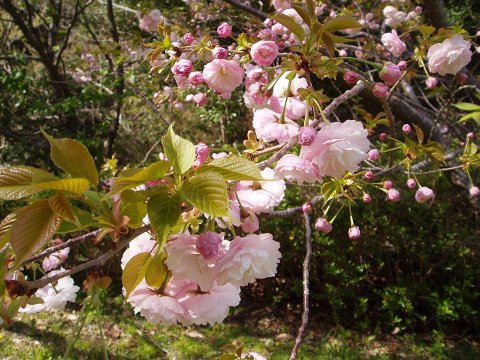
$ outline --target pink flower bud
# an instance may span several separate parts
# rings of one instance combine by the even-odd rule
[[[410,125],[408,124],[404,124],[402,127],[402,132],[406,135],[408,135],[411,131],[412,130]]]
[[[407,62],[403,60],[401,61],[396,65],[402,70],[402,71],[406,69],[407,65]]]
[[[407,180],[406,184],[407,188],[412,189],[414,189],[417,185],[417,183],[415,179],[411,178]]]
[[[190,33],[186,33],[183,37],[183,41],[186,45],[190,45],[192,44],[194,39],[192,34]]]
[[[358,74],[352,71],[348,71],[343,74],[343,78],[345,82],[351,85],[353,85],[357,83],[359,79]]]
[[[306,203],[302,205],[302,211],[307,213],[311,211],[312,209],[312,205],[310,203]]]
[[[386,84],[391,85],[395,84],[401,77],[402,75],[401,69],[396,65],[391,63],[390,64],[386,64],[382,69],[379,74],[380,77]]]
[[[174,75],[184,76],[188,76],[192,71],[193,69],[193,65],[191,61],[186,59],[179,59],[173,66],[171,70]]]
[[[385,182],[384,180],[383,187],[388,190],[392,188],[393,188],[393,182],[390,180],[386,180]]]
[[[315,138],[317,134],[317,132],[314,128],[307,126],[303,126],[305,127],[300,128],[298,138],[299,144],[303,146],[307,146],[311,145]]]
[[[431,199],[434,199],[435,196],[434,191],[427,187],[420,187],[417,191],[415,195],[415,200],[419,203],[423,203]]]
[[[423,9],[421,6],[416,6],[415,9],[415,13],[419,15],[422,13]]]
[[[209,146],[203,143],[198,143],[195,147],[195,153],[196,159],[192,165],[192,166],[195,170],[197,168],[205,162],[207,158],[209,153]]]
[[[315,226],[316,230],[325,234],[327,234],[331,231],[333,227],[332,226],[328,221],[327,219],[323,218],[317,218],[315,222]]]
[[[472,198],[474,198],[480,196],[480,191],[479,187],[475,186],[473,186],[469,189],[469,193]]]
[[[222,241],[222,237],[218,234],[214,232],[209,231],[198,236],[197,241],[196,248],[205,259],[210,259],[214,257],[218,254],[218,246]]]
[[[208,103],[208,99],[206,94],[201,92],[196,94],[195,94],[193,98],[193,102],[197,105],[199,106],[203,106],[207,104]]]
[[[432,76],[428,76],[428,77],[425,82],[428,89],[432,89],[436,87],[438,84],[438,80],[437,78]]]
[[[388,135],[385,133],[380,133],[379,136],[379,140],[383,142],[387,139]]]
[[[467,133],[467,138],[471,140],[474,138],[474,134],[472,132],[468,132],[470,133]]]
[[[266,66],[270,66],[275,60],[278,55],[279,50],[277,44],[273,41],[264,41],[262,40],[252,45],[251,52],[250,50],[250,55],[253,61],[259,65]]]
[[[374,161],[378,160],[380,157],[380,153],[378,149],[371,149],[368,153],[368,159]]]
[[[462,72],[463,73],[458,73],[456,76],[456,78],[457,80],[460,85],[464,85],[467,79],[468,79],[468,75],[467,74]]]
[[[263,29],[258,33],[257,37],[263,40],[273,40],[273,42],[276,38],[276,35],[272,30],[268,29]]]
[[[361,234],[360,230],[358,226],[353,226],[349,228],[348,233],[349,239],[354,240],[360,238]]]
[[[228,23],[224,22],[218,26],[217,31],[218,35],[222,38],[226,38],[230,36],[232,33],[232,28]]]
[[[226,59],[228,55],[228,51],[225,48],[217,46],[212,50],[212,54],[215,59]]]
[[[396,189],[392,188],[389,188],[387,192],[387,199],[390,201],[394,202],[398,202],[400,199],[400,194]]]
[[[373,88],[372,91],[373,95],[377,96],[375,97],[383,98],[387,96],[389,87],[385,85],[385,84],[377,82],[378,83],[375,83]]]
[[[374,175],[372,171],[368,170],[367,172],[366,170],[365,177],[368,180],[372,180],[374,177]]]
[[[248,233],[252,233],[258,230],[259,228],[259,222],[258,218],[255,214],[251,213],[247,218],[242,219],[241,226],[242,230]]]
[[[194,71],[190,73],[188,78],[191,84],[196,85],[200,85],[204,83],[203,73],[199,71]]]
[[[369,194],[365,193],[363,196],[363,202],[366,203],[370,203],[371,201],[371,196]]]
[[[339,50],[338,54],[340,57],[344,57],[348,56],[348,54],[346,50],[342,49],[340,50]]]

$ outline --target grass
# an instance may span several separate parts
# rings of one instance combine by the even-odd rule
[[[120,304],[121,300],[117,299],[107,307],[90,313],[85,326],[75,345],[71,358],[76,359],[104,359],[106,350],[109,359],[177,359],[181,360],[214,359],[222,353],[222,347],[236,340],[243,342],[245,351],[256,351],[271,360],[288,359],[297,327],[290,328],[283,324],[281,319],[275,319],[262,310],[250,314],[250,319],[243,313],[234,315],[226,323],[211,327],[204,326],[190,327],[166,327],[149,324],[140,317],[132,314],[130,309],[123,308]],[[377,337],[367,334],[362,334],[342,329],[335,328],[327,331],[311,330],[299,353],[298,359],[326,360],[331,359],[379,359],[458,359],[467,360],[480,358],[479,344],[471,340],[461,339],[454,341],[437,332],[425,337],[410,335]],[[61,359],[74,330],[78,315],[75,311],[33,314],[32,315],[20,314],[11,326],[0,330],[0,359]],[[104,341],[101,335],[100,328],[104,334]]]

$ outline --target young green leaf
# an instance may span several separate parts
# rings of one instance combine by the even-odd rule
[[[122,275],[122,283],[126,291],[125,298],[127,300],[131,293],[140,283],[144,278],[147,271],[149,265],[152,260],[150,253],[146,252],[135,254],[126,265]]]
[[[59,216],[64,219],[73,223],[77,222],[75,215],[67,197],[62,194],[58,194],[52,197],[48,200],[51,209]]]
[[[222,176],[214,172],[206,172],[198,175],[185,181],[182,186],[182,193],[186,199],[188,201],[195,207],[208,214],[214,216],[228,216],[228,207],[227,186]]]
[[[54,176],[42,170],[27,166],[15,166],[13,167],[0,169],[0,199],[5,200],[16,200],[33,195],[34,194],[43,190],[37,186],[32,184],[35,177],[43,179],[56,180]]]
[[[164,191],[150,198],[147,204],[147,213],[151,223],[157,235],[157,240],[159,244],[159,251],[162,250],[170,231],[176,224],[181,214],[181,200],[179,194],[175,194],[171,197],[166,188]]]
[[[17,266],[48,242],[56,232],[61,220],[60,218],[51,208],[48,200],[43,200],[36,203],[23,207],[16,211],[16,220],[11,228],[10,241],[15,254]]]
[[[167,157],[172,163],[172,165],[176,174],[182,174],[189,170],[195,160],[195,148],[194,144],[187,140],[182,138],[175,133],[173,129],[173,125],[170,125],[168,129],[167,133],[162,139],[162,144],[164,148],[165,153]]]
[[[331,32],[341,30],[351,29],[355,28],[359,28],[363,27],[354,17],[346,16],[341,16],[339,17],[331,18],[323,24],[325,32],[326,31]]]
[[[255,163],[244,158],[234,155],[230,155],[230,156],[214,160],[202,166],[198,169],[197,173],[205,173],[211,171],[213,171],[221,175],[226,180],[235,180],[239,181],[244,180],[259,181],[264,180],[258,167]]]
[[[293,18],[289,16],[285,15],[281,13],[276,13],[271,19],[275,20],[284,26],[294,34],[297,36],[300,41],[302,41],[303,40],[305,36],[305,32],[301,25],[295,22]]]
[[[152,259],[147,269],[145,276],[145,280],[149,286],[158,288],[162,286],[166,281],[169,274],[169,270],[165,264],[165,260],[167,256],[165,252],[158,252]]]
[[[42,130],[43,133],[51,145],[50,157],[57,167],[74,176],[88,179],[91,184],[96,185],[98,182],[98,175],[95,163],[87,148],[80,141],[69,139],[55,139]]]
[[[459,102],[459,103],[452,105],[459,109],[465,111],[480,111],[480,105],[478,105],[471,103],[463,102]]]
[[[130,169],[125,172],[121,174],[121,176],[115,179],[113,184],[108,195],[112,196],[121,192],[127,189],[130,189],[142,184],[145,184],[146,182],[158,179],[163,178],[171,166],[169,161],[158,161],[144,168],[134,169]]]

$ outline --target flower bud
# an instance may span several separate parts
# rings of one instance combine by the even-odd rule
[[[201,92],[196,94],[195,94],[193,98],[193,102],[197,105],[199,106],[203,106],[207,104],[208,103],[208,99],[206,94]]]
[[[248,233],[252,233],[258,230],[259,228],[259,221],[257,216],[253,213],[252,213],[247,217],[242,219],[241,226],[242,230]]]
[[[349,228],[348,233],[349,239],[354,240],[360,238],[361,234],[360,230],[358,226],[353,226]]]
[[[184,76],[188,76],[192,71],[193,69],[193,65],[191,61],[186,59],[179,59],[173,66],[171,70],[174,75]]]
[[[310,212],[312,209],[312,205],[310,203],[306,203],[302,205],[302,211],[306,213]]]
[[[472,198],[474,198],[480,196],[480,191],[479,187],[475,186],[473,186],[469,189],[469,193]]]
[[[352,85],[356,84],[359,79],[358,74],[352,71],[348,71],[343,74],[343,78],[345,82],[351,85]]]
[[[408,124],[404,124],[402,127],[402,132],[406,135],[408,135],[411,131],[412,130],[410,125]]]
[[[379,74],[380,77],[386,84],[391,85],[395,84],[401,77],[402,75],[401,69],[396,65],[391,63],[390,64],[386,64],[382,69]],[[387,90],[388,92],[388,87]]]
[[[432,76],[428,76],[425,83],[428,89],[432,89],[436,87],[438,84],[438,80],[437,78]]]
[[[196,85],[200,85],[204,83],[203,73],[199,71],[194,71],[190,73],[188,78],[191,84]]]
[[[385,182],[384,180],[383,187],[388,190],[392,188],[393,188],[393,182],[390,180],[386,180]]]
[[[369,194],[365,193],[363,196],[363,202],[366,203],[370,203],[371,201],[371,196]]]
[[[380,157],[380,153],[378,149],[371,149],[368,153],[368,159],[374,161],[378,160]]]
[[[333,227],[332,226],[328,221],[327,219],[323,218],[317,218],[315,222],[315,226],[316,230],[325,234],[327,234],[331,231]]]
[[[406,69],[407,65],[407,62],[403,60],[401,61],[396,65],[402,70],[402,71]]]
[[[456,79],[460,85],[464,85],[464,84],[468,78],[468,75],[465,73],[461,72],[456,75]]]
[[[400,199],[400,194],[396,189],[392,188],[389,188],[387,192],[387,199],[390,201],[394,202],[398,202]]]
[[[311,145],[315,138],[317,134],[317,132],[314,128],[307,126],[303,126],[305,127],[300,128],[298,138],[299,144],[303,146],[307,146]]]
[[[212,54],[215,59],[226,59],[228,55],[228,50],[222,47],[217,46],[212,50]]]
[[[421,6],[416,6],[415,8],[415,12],[419,15],[422,13],[423,9]]]
[[[222,241],[222,237],[218,234],[214,232],[209,231],[198,236],[197,241],[196,248],[205,259],[210,259],[214,257],[218,254],[218,246]]]
[[[365,172],[365,178],[368,180],[372,180],[374,177],[374,175],[372,171],[369,170]]]
[[[382,142],[386,140],[388,136],[387,135],[386,133],[381,133],[379,136],[379,140],[382,141]]]
[[[407,188],[412,189],[414,189],[417,185],[416,180],[412,178],[411,178],[407,180],[406,184]]]
[[[385,84],[377,82],[378,83],[375,83],[373,88],[372,91],[373,95],[377,96],[375,97],[383,98],[387,96],[389,87],[385,85]]]
[[[427,187],[420,187],[417,191],[415,195],[415,200],[419,203],[423,203],[431,199],[434,199],[435,196],[434,191]]]
[[[232,33],[232,27],[228,23],[224,22],[218,26],[217,31],[219,37],[224,38],[225,38],[229,37]]]
[[[192,34],[190,33],[186,33],[183,37],[183,41],[186,45],[190,45],[192,44],[194,39]]]
[[[470,133],[467,133],[467,138],[471,140],[474,138],[474,134],[472,132],[468,132]]]

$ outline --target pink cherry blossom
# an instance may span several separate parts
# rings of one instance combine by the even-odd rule
[[[192,85],[200,85],[204,83],[203,74],[202,72],[198,71],[194,71],[190,73],[188,77],[189,80]]]
[[[377,96],[375,97],[383,98],[387,96],[389,87],[384,84],[379,82],[375,83],[373,88],[372,91],[373,95]]]
[[[432,76],[428,76],[425,82],[426,85],[428,89],[432,89],[436,87],[438,84],[438,80],[437,78]]]
[[[300,145],[305,146],[309,146],[314,140],[316,136],[317,132],[315,129],[309,126],[305,126],[299,129],[298,141]]]
[[[387,190],[387,198],[389,201],[396,202],[400,201],[400,194],[397,189],[391,188]]]
[[[180,59],[173,65],[171,70],[174,75],[187,76],[191,73],[193,69],[193,65],[191,61],[186,59]]]
[[[283,142],[289,139],[289,138],[298,134],[299,128],[298,124],[285,116],[283,124],[280,122],[281,114],[280,114],[268,109],[260,109],[254,111],[253,120],[252,124],[258,138],[268,142],[276,141]]]
[[[128,248],[124,252],[121,259],[121,269],[125,269],[126,264],[136,255],[143,252],[151,252],[156,245],[156,241],[153,239],[151,233],[145,232],[133,239],[129,244]]]
[[[427,56],[428,58],[428,67],[430,72],[437,73],[442,76],[449,74],[454,75],[470,62],[472,55],[470,48],[472,44],[468,41],[465,41],[461,35],[457,35],[448,39],[447,39],[441,43],[434,44],[429,48]]]
[[[157,31],[158,26],[160,22],[164,20],[164,18],[161,13],[159,9],[155,9],[149,12],[149,13],[142,16],[139,24],[139,28],[142,30],[149,32],[153,32]]]
[[[280,114],[283,113],[283,109],[285,108],[285,115],[289,118],[296,120],[300,118],[305,116],[306,108],[306,102],[299,99],[299,97],[278,98],[275,96],[271,96],[268,103],[272,110]]]
[[[354,120],[348,120],[343,123],[337,122],[326,125],[319,131],[313,143],[307,147],[302,147],[300,157],[313,162],[317,165],[322,177],[326,175],[338,178],[342,177],[346,171],[353,173],[359,169],[360,162],[368,158],[367,152],[370,146],[368,138],[368,131],[364,128],[362,123]]]
[[[197,239],[197,243],[196,247],[202,256],[207,260],[212,258],[217,255],[219,250],[219,246],[222,241],[222,235],[209,231],[199,235]]]
[[[380,78],[386,83],[386,84],[391,85],[395,84],[401,77],[402,73],[400,69],[397,65],[393,64],[389,63],[391,64],[386,64],[379,73]]]
[[[277,44],[273,41],[264,41],[262,40],[252,45],[250,53],[252,60],[259,65],[265,66],[269,66],[273,63],[276,58],[278,54],[278,48]]]
[[[432,199],[434,199],[435,195],[432,189],[431,189],[427,187],[420,187],[417,191],[415,195],[415,200],[419,203],[423,203],[428,201]]]
[[[407,48],[404,42],[400,39],[395,30],[393,30],[389,33],[386,33],[382,35],[381,40],[383,44],[387,49],[389,51],[396,57],[399,57],[406,49]]]
[[[343,78],[345,82],[351,85],[352,85],[356,84],[359,79],[358,74],[352,71],[348,71],[344,73]]]
[[[331,224],[329,223],[327,219],[323,218],[317,218],[315,222],[315,226],[316,230],[325,234],[326,234],[330,233],[333,228]]]
[[[244,70],[240,66],[235,60],[230,60],[216,59],[205,65],[203,72],[203,76],[204,80],[211,89],[218,93],[229,97],[232,91],[236,89],[242,82],[244,74]]]
[[[220,284],[225,283],[230,283],[237,286],[243,286],[253,282],[257,279],[263,279],[268,277],[272,277],[276,274],[277,266],[281,257],[279,250],[280,244],[273,240],[273,235],[268,234],[251,234],[244,237],[236,237],[232,240],[227,254],[221,259],[217,263],[219,274],[217,279]]]
[[[317,181],[321,183],[322,179],[319,174],[319,170],[316,164],[314,164],[310,161],[293,154],[287,154],[282,157],[277,163],[275,170],[275,176],[280,179],[285,179],[291,181],[295,181],[302,185],[303,182],[307,182],[311,183]]]
[[[349,228],[348,233],[349,239],[355,240],[359,238],[360,238],[361,234],[360,228],[357,226],[353,226]]]
[[[411,178],[407,180],[406,184],[407,188],[412,189],[414,189],[417,185],[417,183],[415,179]]]
[[[68,257],[70,251],[70,247],[67,247],[63,249],[58,251],[51,254],[45,258],[44,259],[42,263],[42,267],[45,272],[48,272],[56,268],[62,264]]]
[[[228,55],[228,50],[222,47],[218,46],[212,50],[212,54],[215,59],[226,59]]]
[[[217,31],[218,35],[222,38],[226,38],[230,36],[232,33],[232,26],[229,24],[225,22],[224,22],[218,26]]]
[[[274,180],[274,170],[267,168],[261,171],[263,178],[268,181],[240,181],[236,186],[238,199],[243,207],[255,213],[265,212],[271,210],[283,200],[285,189],[285,183],[283,180],[273,181],[268,180]]]

